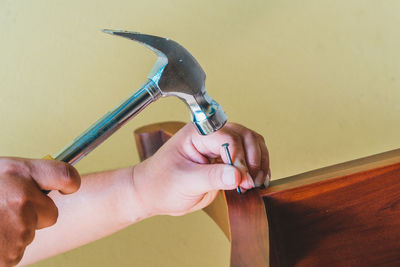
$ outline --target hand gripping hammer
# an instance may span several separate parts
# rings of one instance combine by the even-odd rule
[[[130,119],[136,115],[148,105],[161,97],[176,96],[185,102],[191,113],[193,122],[196,126],[200,134],[206,135],[218,130],[226,123],[227,118],[221,106],[208,95],[205,88],[205,80],[206,76],[202,68],[193,56],[183,47],[174,41],[165,38],[133,32],[114,30],[102,30],[106,33],[119,36],[136,41],[151,49],[157,56],[157,60],[148,77],[148,81],[143,86],[114,109],[106,114],[56,155],[54,159],[72,164],[75,164],[116,131]]]

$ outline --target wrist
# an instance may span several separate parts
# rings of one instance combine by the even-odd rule
[[[117,208],[119,215],[116,215],[126,224],[132,224],[139,221],[144,219],[150,216],[143,205],[140,198],[136,192],[137,190],[135,185],[134,178],[136,171],[137,166],[133,166],[125,168],[112,171],[115,180],[113,184],[118,186],[118,190],[113,190],[116,195],[114,196],[116,201],[114,209]]]
[[[131,167],[130,184],[130,191],[131,197],[132,206],[131,210],[134,211],[131,218],[139,218],[136,221],[151,217],[157,214],[155,213],[151,207],[151,202],[150,204],[147,197],[146,199],[146,190],[145,186],[140,182],[146,179],[145,162],[143,162],[135,166]]]

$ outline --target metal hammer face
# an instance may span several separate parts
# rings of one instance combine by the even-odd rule
[[[200,133],[206,135],[219,129],[227,122],[227,117],[219,104],[208,96],[205,87],[205,81],[206,77],[205,73],[200,65],[196,60],[184,47],[172,40],[165,38],[133,32],[114,30],[104,30],[104,32],[136,41],[140,43],[154,51],[158,57],[156,62],[148,77],[159,89],[161,96],[175,96],[183,100],[190,109],[193,121]]]

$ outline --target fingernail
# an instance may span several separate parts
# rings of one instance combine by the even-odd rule
[[[271,178],[270,175],[270,173],[268,173],[266,177],[266,179],[264,183],[264,186],[267,188],[269,186]]]
[[[222,176],[222,181],[225,185],[230,186],[236,185],[235,184],[235,172],[233,167],[231,167],[225,166],[224,169]]]
[[[260,187],[263,183],[264,175],[264,173],[261,169],[257,174],[255,179],[254,182],[255,180],[255,185],[256,187]]]
[[[246,175],[247,173],[247,180],[249,184],[250,188],[254,188],[255,186],[252,176],[251,177],[250,173],[247,172]]]

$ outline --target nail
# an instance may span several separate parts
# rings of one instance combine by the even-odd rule
[[[235,180],[235,172],[233,168],[234,167],[225,166],[223,171],[222,178],[223,183],[228,186],[232,186],[235,185],[236,181]]]
[[[230,143],[225,143],[223,144],[222,145],[223,149],[224,148],[229,164],[230,165],[232,166],[233,165],[232,162],[231,156],[228,148],[229,144]],[[240,194],[242,193],[241,190],[242,189],[238,186],[236,189],[237,193]]]
[[[257,174],[254,181],[256,187],[260,187],[263,183],[264,177],[265,176],[263,171],[261,169]]]

